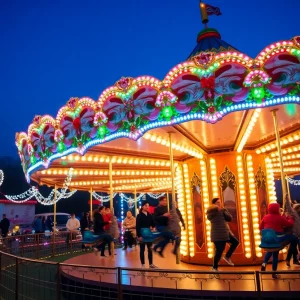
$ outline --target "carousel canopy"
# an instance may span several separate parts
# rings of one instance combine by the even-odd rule
[[[97,100],[86,98],[72,98],[58,112],[56,116],[36,116],[26,132],[16,133],[16,143],[27,180],[32,179],[40,184],[62,186],[69,167],[74,168],[74,176],[71,185],[75,189],[105,191],[109,190],[109,162],[113,165],[112,176],[114,191],[165,191],[171,188],[169,156],[169,134],[171,133],[175,165],[194,157],[198,158],[218,152],[239,151],[254,151],[268,155],[272,159],[275,176],[279,176],[279,167],[273,122],[271,110],[278,109],[277,113],[283,150],[285,171],[288,175],[300,173],[300,123],[300,63],[300,37],[266,46],[254,60],[220,39],[220,35],[215,29],[206,29],[198,34],[197,45],[187,60],[177,65],[161,81],[148,75],[136,78],[124,77],[102,92]]]

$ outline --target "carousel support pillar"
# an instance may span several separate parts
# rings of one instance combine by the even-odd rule
[[[169,145],[170,163],[171,176],[172,190],[172,203],[176,202],[175,201],[175,182],[174,178],[175,174],[174,165],[173,155],[172,142],[172,132],[169,132]],[[176,253],[176,264],[179,264],[179,246]],[[168,206],[168,210],[170,209],[169,204],[168,194],[167,192]],[[175,242],[176,244],[176,241]]]
[[[290,191],[289,182],[287,174],[285,178],[286,178],[287,193],[290,201],[292,201]]]
[[[137,216],[137,198],[136,185],[134,187],[134,211]]]
[[[90,191],[90,218],[92,221],[93,206],[93,189],[91,186]]]
[[[109,179],[110,195],[110,208],[113,209],[113,190],[112,175],[112,157],[110,157],[109,164]]]
[[[53,231],[55,234],[56,230],[56,208],[57,192],[57,187],[55,183],[54,190],[54,205],[53,220]]]
[[[174,174],[175,176],[174,167],[173,153],[172,144],[172,132],[169,132],[169,144],[170,142],[169,148],[170,164],[171,177],[172,189],[172,201],[175,201],[175,187]]]
[[[169,198],[169,194],[167,190],[166,193],[167,201],[168,207],[168,211],[170,211],[170,207]]]
[[[286,181],[284,172],[284,168],[282,155],[282,151],[280,143],[280,136],[278,126],[277,116],[276,113],[278,109],[273,109],[275,110],[271,110],[273,118],[274,124],[275,133],[276,137],[277,148],[278,152],[280,169],[281,178],[282,192],[283,200],[282,198],[282,202],[284,208],[286,194],[287,192],[286,185]]]

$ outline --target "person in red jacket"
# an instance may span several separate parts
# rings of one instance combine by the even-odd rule
[[[291,236],[284,233],[285,228],[292,228],[294,223],[294,219],[290,216],[286,217],[281,215],[280,210],[280,205],[277,203],[271,203],[268,207],[268,214],[264,216],[260,224],[260,230],[266,229],[270,229],[274,230],[277,236],[277,240],[281,243],[290,241]],[[266,270],[266,266],[271,256],[273,256],[272,267],[272,271],[277,271],[279,250],[272,252],[267,252],[265,256],[264,261],[261,268],[261,272]],[[272,276],[275,279],[279,278],[279,275],[274,273]]]
[[[104,212],[103,218],[105,222],[108,222],[112,221],[112,215],[109,207],[106,207],[105,210],[105,214]],[[107,223],[108,224],[104,226],[104,230],[107,231],[109,230],[110,225],[111,224]]]

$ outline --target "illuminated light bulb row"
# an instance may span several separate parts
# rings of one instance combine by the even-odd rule
[[[248,216],[247,207],[246,191],[244,174],[243,159],[242,155],[238,155],[236,158],[237,163],[238,179],[240,199],[240,205],[242,220],[243,235],[244,243],[245,254],[246,258],[250,258],[251,256],[251,247],[250,236]]]
[[[178,77],[179,75],[183,73],[187,73],[190,68],[193,67],[194,67],[194,62],[190,61],[186,62],[185,62],[174,67],[166,76],[164,80],[164,83],[165,87],[168,87],[170,83],[174,80],[174,78]]]
[[[188,165],[184,163],[183,167],[184,175],[184,180],[185,196],[186,200],[187,216],[187,222],[189,246],[189,253],[191,257],[194,257],[195,253],[194,234],[194,228],[193,215],[191,199],[191,193],[190,182],[189,177],[190,179]]]
[[[284,168],[284,172],[298,172],[300,171],[300,167],[296,167],[292,168]],[[276,173],[280,173],[280,169],[273,169],[273,172]]]
[[[261,237],[259,227],[259,221],[258,206],[257,195],[256,191],[255,178],[253,166],[252,157],[251,155],[247,155],[247,164],[248,182],[250,197],[250,202],[252,217],[252,222],[254,235],[255,251],[257,257],[262,257],[262,251],[260,247],[259,246],[261,242]],[[251,248],[249,246],[250,250],[251,252]]]
[[[278,42],[271,45],[266,48],[258,55],[257,59],[258,61],[262,61],[269,58],[274,55],[283,52],[289,52],[292,50],[293,42],[289,41],[281,41],[283,42]]]
[[[169,185],[163,185],[159,187],[155,188],[151,188],[151,191],[163,191],[161,190],[165,191],[169,191],[172,190],[172,186],[171,184]]]
[[[294,147],[291,147],[283,149],[282,148],[282,152],[283,156],[290,154],[294,152],[296,152],[300,151],[300,146],[292,146]],[[279,159],[278,153],[277,150],[273,152],[271,152],[269,153],[272,158],[276,158]]]
[[[265,160],[266,169],[267,181],[267,186],[269,198],[269,203],[272,203],[277,201],[275,184],[273,167],[272,164],[271,159],[268,157],[266,157]]]
[[[187,223],[186,217],[187,217],[185,205],[184,193],[183,178],[183,174],[182,167],[180,166],[176,168],[176,173],[175,182],[177,190],[178,208],[180,211],[182,215],[182,217],[185,223]],[[183,256],[187,256],[188,254],[188,250],[187,243],[188,245],[187,231],[187,227],[186,225],[186,230],[181,229],[181,235],[180,252]]]
[[[153,77],[149,76],[141,76],[134,79],[130,79],[133,81],[129,84],[132,86],[147,86],[154,87],[158,89],[161,87],[162,83],[157,79]],[[98,99],[99,103],[100,108],[101,107],[103,103],[107,98],[108,97],[116,95],[120,91],[118,87],[114,85],[104,90]]]
[[[115,176],[140,176],[138,175],[145,176],[167,176],[171,174],[171,172],[169,171],[156,171],[150,170],[152,171],[146,170],[139,171],[135,170],[114,170],[116,171],[112,171],[112,175]],[[73,175],[95,176],[107,176],[109,175],[109,171],[105,170],[85,170],[81,169],[81,170],[76,169],[73,171]],[[45,170],[41,171],[42,174],[53,175],[67,175],[68,171],[66,170],[58,169],[60,170],[54,169],[50,169],[52,170]]]
[[[151,178],[135,179],[131,179],[113,180],[112,183],[114,184],[135,183],[154,182],[159,182],[163,181],[163,182],[171,180],[167,177],[165,178]],[[102,181],[75,181],[71,182],[72,187],[73,186],[82,185],[107,185],[111,182],[108,180],[104,180]]]
[[[70,156],[60,158],[63,160],[76,161],[85,161],[97,163],[97,162],[102,163],[109,163],[111,159],[111,163],[124,164],[146,165],[153,166],[157,166],[166,167],[170,166],[170,164],[169,160],[149,159],[139,158],[127,157],[123,157],[117,156],[119,157],[97,156],[87,155],[83,156],[77,155],[68,155]]]
[[[201,152],[194,148],[181,145],[174,142],[172,142],[172,148],[176,150],[187,154],[201,159],[203,156]],[[155,134],[146,133],[143,137],[148,140],[152,141],[167,147],[170,145],[169,140],[165,139],[160,136],[154,135]]]
[[[139,184],[133,185],[124,185],[115,187],[115,190],[121,190],[126,189],[126,190],[130,189],[134,190],[135,186],[137,188],[154,187],[158,187],[171,186],[171,181],[164,180],[162,185],[161,181],[159,182],[147,182]],[[151,190],[153,190],[152,188]]]
[[[298,159],[297,161],[293,161],[283,162],[283,165],[286,166],[299,165],[300,163],[300,162]],[[280,167],[280,163],[272,163],[273,167]]]
[[[245,132],[241,140],[237,149],[237,153],[238,151],[240,153],[243,149],[247,141],[260,114],[261,110],[262,109],[256,109],[252,116]]]
[[[210,205],[209,192],[208,187],[208,183],[207,172],[206,163],[204,160],[200,160],[201,177],[202,183],[202,188],[204,207],[204,211],[205,211],[204,215],[206,234],[207,244],[208,254],[208,258],[212,258],[213,257],[214,247],[210,237],[211,227],[210,221],[207,218],[206,212]]]
[[[219,198],[218,183],[217,177],[216,162],[214,158],[210,158],[210,170],[211,176],[212,192],[213,198]]]
[[[299,140],[300,138],[300,133],[298,130],[298,132],[287,135],[286,136],[281,138],[280,141],[281,146],[284,146]],[[258,148],[257,150],[256,148],[256,153],[259,154],[272,151],[272,150],[276,150],[277,153],[277,147],[276,142],[274,142]],[[296,151],[288,151],[284,152],[284,150],[288,150],[289,149],[286,149],[282,150],[283,154],[291,153]],[[300,146],[296,147],[299,150],[295,150],[298,151],[300,150]],[[292,149],[296,148],[294,147],[290,148]],[[276,155],[277,154],[273,155],[276,156]]]
[[[282,157],[284,161],[285,160],[289,160],[298,159],[300,158],[300,154],[293,154],[291,155],[285,155]],[[277,162],[279,159],[278,155],[277,157],[274,157],[270,160],[272,160],[272,164],[274,162]]]

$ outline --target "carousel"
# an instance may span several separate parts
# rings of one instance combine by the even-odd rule
[[[72,97],[58,112],[56,116],[35,116],[27,131],[16,134],[16,143],[27,181],[62,189],[67,174],[72,167],[73,173],[70,189],[88,191],[92,199],[93,192],[108,192],[112,207],[114,193],[133,193],[135,197],[139,193],[169,193],[177,202],[186,224],[186,230],[181,233],[180,259],[184,262],[196,264],[210,264],[214,251],[210,236],[210,224],[205,213],[213,198],[219,197],[233,216],[230,228],[240,241],[234,260],[237,265],[260,264],[263,253],[259,245],[261,240],[259,225],[269,203],[277,201],[274,180],[278,178],[282,180],[283,194],[287,193],[286,178],[300,173],[300,37],[295,37],[290,40],[276,42],[266,47],[254,58],[249,57],[223,40],[218,30],[206,28],[198,34],[196,46],[187,59],[173,67],[162,80],[149,76],[133,77],[123,77],[102,92],[98,99]]]

